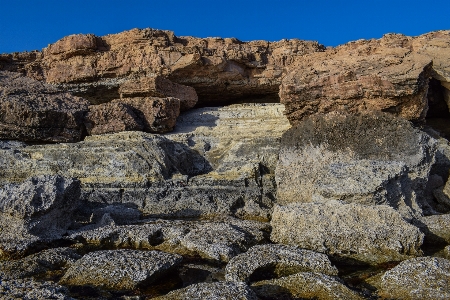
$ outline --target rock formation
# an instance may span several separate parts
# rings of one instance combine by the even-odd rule
[[[235,39],[178,37],[168,30],[138,29],[101,37],[83,34],[67,36],[39,52],[0,54],[0,299],[301,299],[399,299],[448,298],[448,288],[449,258],[450,166],[450,133],[447,129],[450,116],[450,31],[439,31],[417,37],[389,34],[378,40],[356,41],[334,48],[299,40],[241,42]]]

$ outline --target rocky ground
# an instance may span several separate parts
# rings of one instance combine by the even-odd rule
[[[450,299],[450,146],[446,130],[450,114],[450,31],[439,31],[416,37],[389,34],[378,40],[359,41],[328,49],[317,43],[296,40],[243,42],[233,39],[177,37],[170,31],[134,30],[109,36],[77,35],[66,37],[41,51],[0,55],[0,299]]]

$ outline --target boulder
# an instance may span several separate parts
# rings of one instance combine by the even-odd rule
[[[410,122],[385,113],[353,114],[337,113],[310,117],[287,131],[283,136],[279,159],[275,173],[277,185],[277,201],[281,204],[296,202],[326,202],[332,200],[341,200],[346,202],[370,205],[386,204],[396,209],[407,219],[412,219],[426,213],[435,213],[424,196],[431,167],[433,165],[436,141],[427,134],[413,127]]]
[[[441,215],[436,215],[426,216],[420,219],[415,221],[413,224],[420,228],[425,235],[425,242],[432,244],[450,244],[450,214],[445,214]]]
[[[265,279],[269,276],[282,277],[301,272],[314,272],[323,273],[329,275],[337,275],[338,271],[331,263],[326,255],[303,249],[293,246],[266,244],[268,245],[258,245],[251,248],[246,252],[235,257],[226,265],[226,280],[239,282],[240,281],[247,282]]]
[[[82,203],[80,199],[80,183],[78,180],[65,178],[59,175],[45,175],[30,178],[20,184],[6,184],[0,190],[0,238],[1,250],[7,253],[13,253],[25,251],[34,243],[39,242],[48,242],[60,238],[65,233],[67,229],[73,222],[73,217],[74,213]]]
[[[63,270],[69,267],[72,263],[81,258],[72,248],[53,248],[52,249],[44,250],[38,253],[17,260],[5,261],[0,262],[0,277],[4,280],[20,279],[35,276],[41,276],[50,271]]]
[[[418,299],[448,299],[450,296],[450,287],[448,283],[450,282],[450,261],[443,258],[424,257],[404,261],[392,269],[386,272],[382,277],[381,288],[378,294],[384,298],[409,300]]]
[[[61,284],[68,285],[89,285],[118,290],[131,290],[135,289],[142,284],[150,284],[159,277],[175,267],[181,262],[182,256],[156,251],[118,250],[106,250],[88,253],[74,263],[67,271],[60,281]]]
[[[227,262],[233,257],[245,251],[253,245],[265,242],[269,228],[268,224],[254,221],[247,221],[231,218],[226,218],[221,220],[212,221],[177,221],[161,220],[149,221],[143,224],[121,226],[109,225],[91,229],[89,226],[70,233],[70,238],[89,245],[88,247],[146,249],[156,249],[172,253],[191,256],[198,256],[206,260],[214,262]]]
[[[266,280],[257,282],[251,285],[251,287],[256,294],[262,299],[307,299],[322,300],[337,299],[360,300],[365,299],[355,292],[351,290],[334,277],[320,273],[306,272],[296,273],[296,274],[276,279]]]
[[[333,111],[342,110],[351,113],[356,113],[364,111],[385,111],[409,120],[423,120],[427,114],[428,106],[427,92],[429,87],[428,79],[432,76],[448,89],[450,69],[448,52],[450,36],[450,31],[439,31],[416,37],[409,37],[399,34],[386,34],[380,39],[360,40],[333,48],[327,48],[326,51],[308,53],[297,59],[286,68],[287,75],[283,78],[279,93],[281,102],[286,105],[286,114],[292,124],[296,124],[309,115],[326,113]]]
[[[120,85],[119,92],[121,99],[125,98],[142,97],[157,97],[161,98],[170,97],[176,98],[180,100],[180,110],[185,111],[194,107],[198,100],[198,98],[194,88],[175,83],[161,76],[157,76],[153,77],[145,77],[138,80],[130,80]]]
[[[19,279],[17,280],[0,280],[0,294],[1,298],[6,299],[38,300],[43,299],[66,300],[75,300],[68,296],[69,293],[66,287],[61,286],[49,281],[41,282],[43,281],[36,281],[32,279]]]
[[[325,203],[296,203],[284,206],[275,205],[271,222],[272,228],[271,238],[273,242],[297,246],[337,257],[347,258],[361,262],[372,264],[378,264],[386,262],[404,260],[422,254],[421,247],[424,236],[419,229],[405,221],[400,214],[390,207],[384,205],[372,206],[357,204],[347,204],[337,201],[329,201]]]
[[[132,131],[136,130],[157,133],[164,133],[172,130],[176,123],[176,119],[180,112],[180,101],[176,98],[137,97],[133,98],[117,99],[107,103],[90,106],[90,111],[86,118],[86,127],[90,135],[98,134],[111,133],[123,131]]]
[[[173,291],[164,296],[153,298],[156,300],[179,300],[202,299],[212,299],[235,300],[257,300],[259,299],[249,287],[244,282],[216,282],[212,283],[204,283],[194,284],[182,289]]]
[[[84,117],[88,110],[88,101],[67,93],[59,92],[53,87],[32,79],[24,77],[19,74],[5,71],[0,71],[0,139],[6,139],[27,141],[62,142],[76,142],[81,140],[85,136],[85,131],[83,123]]]

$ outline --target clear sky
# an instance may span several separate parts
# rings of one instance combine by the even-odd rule
[[[178,36],[188,35],[200,37],[235,37],[244,41],[261,39],[275,41],[285,38],[297,38],[307,40],[316,40],[327,46],[334,46],[362,38],[380,38],[383,34],[393,32],[416,36],[433,30],[450,29],[450,0],[399,0],[318,1],[288,0],[239,0],[161,0],[157,1],[149,0],[46,0],[0,0],[0,53],[40,49],[67,35],[81,33],[92,33],[100,36],[136,28],[151,28],[171,30]]]

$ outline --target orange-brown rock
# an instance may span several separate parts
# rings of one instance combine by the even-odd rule
[[[88,101],[78,97],[68,94],[59,92],[52,87],[32,79],[24,77],[18,73],[4,71],[0,71],[0,139],[16,139],[26,141],[69,142],[73,142],[80,141],[85,136],[83,123],[84,117],[88,110]]]
[[[287,76],[283,79],[279,94],[282,103],[286,104],[286,114],[291,123],[297,123],[306,116],[318,113],[326,113],[337,110],[344,110],[348,112],[355,112],[367,110],[386,111],[413,121],[421,120],[426,116],[428,108],[428,101],[427,97],[430,77],[439,80],[443,92],[446,96],[450,87],[450,31],[439,31],[413,38],[398,34],[389,34],[378,40],[361,40],[347,44],[318,53],[310,53],[299,58],[287,68]]]
[[[87,99],[96,104],[103,103],[120,97],[118,89],[126,81],[138,82],[142,78],[160,75],[167,77],[174,82],[195,88],[200,102],[221,103],[246,97],[265,97],[271,101],[278,100],[278,92],[284,68],[294,61],[294,57],[317,51],[321,51],[325,48],[316,42],[307,42],[294,39],[277,42],[260,41],[242,42],[233,38],[210,38],[176,37],[173,32],[149,29],[135,29],[125,32],[99,37],[91,35],[74,35],[66,37],[49,46],[31,58],[19,60],[7,55],[0,56],[0,68],[23,72],[31,77],[51,83],[61,89],[72,92]]]
[[[138,97],[132,98],[116,99],[108,103],[90,106],[90,111],[86,118],[86,127],[89,134],[93,135],[118,132],[123,131],[130,131],[134,130],[157,133],[162,133],[170,131],[174,128],[178,116],[180,112],[180,100],[176,98]]]
[[[158,97],[162,98],[167,97],[172,97],[180,99],[180,107],[181,111],[185,111],[195,106],[198,100],[198,98],[195,89],[191,87],[178,84],[160,76],[154,77],[144,77],[138,80],[130,80],[121,85],[119,89],[120,98],[139,97]]]

